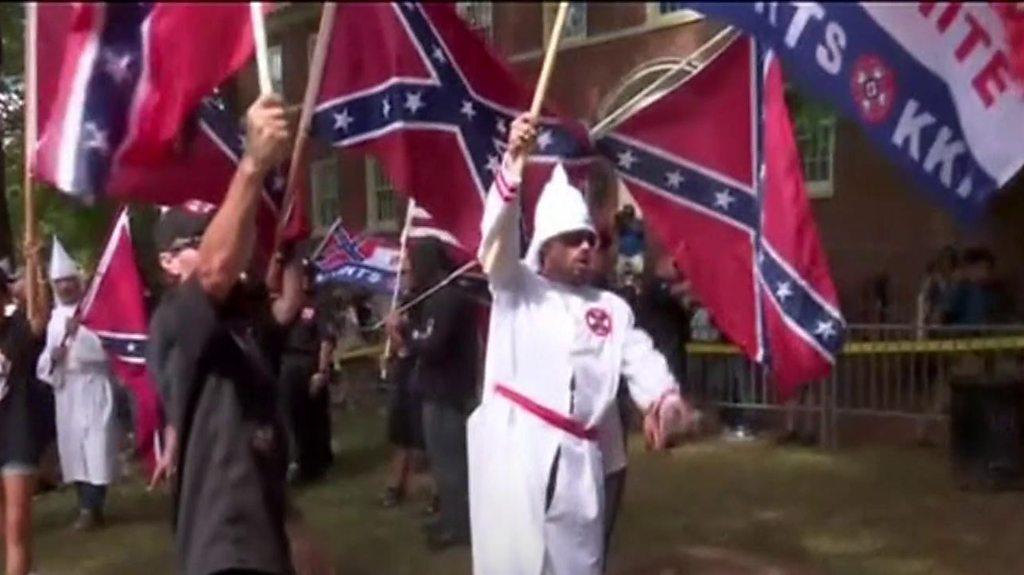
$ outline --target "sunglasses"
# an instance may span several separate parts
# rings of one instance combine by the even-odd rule
[[[580,231],[571,232],[558,236],[558,241],[568,247],[577,247],[585,243],[589,243],[590,246],[595,248],[599,246],[599,238],[593,233],[587,230],[578,230]]]

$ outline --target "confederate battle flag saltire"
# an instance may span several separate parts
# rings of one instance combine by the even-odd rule
[[[786,64],[789,77],[808,93],[827,101],[848,118],[857,122],[876,147],[942,206],[966,224],[978,223],[986,212],[992,198],[1024,165],[1024,138],[1007,136],[1024,123],[1024,88],[1012,78],[1021,58],[1022,36],[1019,11],[998,2],[927,2],[686,2],[680,4],[740,28],[772,48]]]
[[[378,238],[353,238],[338,219],[332,227],[319,253],[314,255],[314,263],[317,269],[316,284],[338,283],[356,287],[380,294],[391,294],[397,280],[401,258],[400,250]]]
[[[56,4],[40,3],[38,57],[40,138],[34,160],[35,175],[74,196],[89,198],[108,192],[108,186],[123,165],[153,166],[162,162],[173,152],[180,128],[200,101],[250,59],[253,47],[249,7],[244,3],[96,3]],[[147,197],[120,197],[124,200],[143,200]]]
[[[483,199],[498,170],[512,119],[529,106],[532,93],[461,19],[451,4],[405,2],[339,5],[334,22],[325,72],[311,127],[313,134],[334,146],[372,153],[381,162],[395,187],[431,213],[438,226],[453,235],[472,254],[478,246]],[[593,157],[584,129],[579,124],[560,120],[545,112],[533,163],[550,168],[557,159],[582,171]]]
[[[101,340],[110,360],[112,369],[117,378],[131,393],[135,406],[135,434],[138,453],[150,468],[155,463],[154,442],[161,425],[161,408],[156,386],[148,375],[145,360],[148,326],[148,319],[143,300],[143,283],[136,266],[127,210],[123,208],[115,221],[114,227],[101,258],[95,275],[83,300],[81,310],[82,324],[94,331]]]
[[[843,342],[845,325],[804,188],[800,162],[784,102],[781,72],[775,58],[759,57],[754,41],[742,39],[736,40],[700,72],[681,83],[597,142],[598,148],[615,163],[617,171],[640,206],[652,230],[669,249],[691,283],[701,304],[709,310],[717,326],[750,357],[768,367],[781,398],[789,397],[799,385],[827,375]]]

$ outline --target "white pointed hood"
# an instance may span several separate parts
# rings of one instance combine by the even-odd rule
[[[53,241],[50,265],[49,270],[49,279],[52,281],[74,277],[81,278],[81,270],[56,237],[54,237]]]
[[[533,235],[525,259],[526,264],[536,272],[540,267],[540,250],[547,241],[559,235],[575,231],[586,230],[597,235],[591,219],[589,209],[581,192],[571,184],[562,165],[558,164],[555,168],[551,177],[543,189],[535,210]]]

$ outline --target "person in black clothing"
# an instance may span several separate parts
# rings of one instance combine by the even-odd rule
[[[428,531],[428,546],[435,550],[469,543],[468,479],[466,435],[466,423],[475,395],[479,359],[472,300],[456,286],[448,285],[430,296],[422,303],[413,321],[403,322],[393,315],[388,318],[389,333],[416,358],[413,380],[423,399],[423,432],[428,455],[440,498],[440,521]],[[414,289],[423,290],[443,280],[451,272],[451,265],[439,241],[433,238],[425,238],[411,243],[409,250]]]
[[[686,287],[670,254],[664,254],[657,258],[655,265],[645,267],[645,279],[639,293],[635,309],[637,326],[650,336],[656,349],[663,354],[667,361],[671,373],[680,384],[682,391],[686,392],[686,364],[685,347],[690,339],[690,313],[685,302]]]
[[[388,440],[396,449],[391,466],[391,472],[381,504],[387,508],[398,506],[407,495],[409,479],[414,467],[414,460],[425,451],[422,420],[422,397],[411,381],[417,359],[406,346],[392,339],[391,357],[385,359],[389,361],[388,378],[392,392],[388,417]],[[411,266],[407,256],[401,266],[399,307],[410,301],[415,295],[411,285]],[[418,310],[415,308],[405,311],[405,322]]]
[[[45,331],[48,318],[44,315],[34,323],[30,322],[23,307],[14,303],[7,274],[0,270],[0,308],[3,312],[0,321],[0,482],[0,521],[5,542],[5,573],[12,575],[25,575],[31,570],[31,504],[43,449],[55,440],[54,401],[51,389],[37,380],[35,366],[45,343]]]
[[[315,290],[314,271],[308,261],[304,260],[302,289],[303,299],[300,313],[288,328],[280,373],[281,391],[285,406],[285,415],[289,430],[291,454],[290,460],[296,462],[299,481],[313,481],[322,476],[332,464],[329,384],[335,337],[326,320],[327,315]]]
[[[286,498],[287,440],[277,400],[277,367],[272,361],[279,356],[283,340],[282,327],[294,319],[301,301],[301,269],[294,263],[282,272],[284,257],[276,254],[267,277],[271,288],[280,282],[280,296],[273,298],[253,280],[240,281],[251,257],[255,238],[255,215],[265,177],[287,154],[289,135],[283,106],[277,96],[263,96],[248,109],[245,152],[223,201],[212,218],[178,207],[163,215],[156,229],[161,266],[176,284],[160,303],[150,327],[155,356],[149,363],[161,391],[167,413],[164,446],[152,482],[171,476],[174,501],[173,523],[180,571],[189,575],[234,574],[292,574],[294,565],[316,564],[321,573],[329,570],[299,533],[300,525]],[[291,548],[304,551],[292,556]]]

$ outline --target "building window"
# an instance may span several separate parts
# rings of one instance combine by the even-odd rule
[[[687,2],[647,2],[647,19],[649,23],[667,22],[678,23],[699,19],[700,15],[696,12],[690,9],[686,8]]]
[[[807,185],[808,191],[811,196],[824,197],[831,196],[833,192],[833,184],[836,122],[834,116],[799,118],[796,122],[795,128],[797,144],[802,157],[805,180]]]
[[[273,92],[279,94],[283,94],[283,50],[281,45],[275,45],[268,47],[267,52],[270,76]]]
[[[563,40],[578,39],[582,39],[587,37],[587,4],[580,2],[574,2],[569,5],[562,37]],[[550,37],[551,27],[553,26],[558,7],[558,3],[545,3],[543,15],[544,17],[544,38],[545,44]]]
[[[316,230],[327,229],[340,214],[339,162],[336,154],[331,153],[329,157],[318,161],[311,162],[310,169],[311,174],[310,178],[312,195],[313,225]]]
[[[381,165],[375,158],[368,157],[366,161],[367,205],[367,226],[371,231],[398,232],[400,227],[398,199],[395,189],[385,174]]]
[[[480,34],[490,42],[493,38],[493,2],[456,2],[456,8],[457,12],[462,19],[466,21],[470,28]]]

